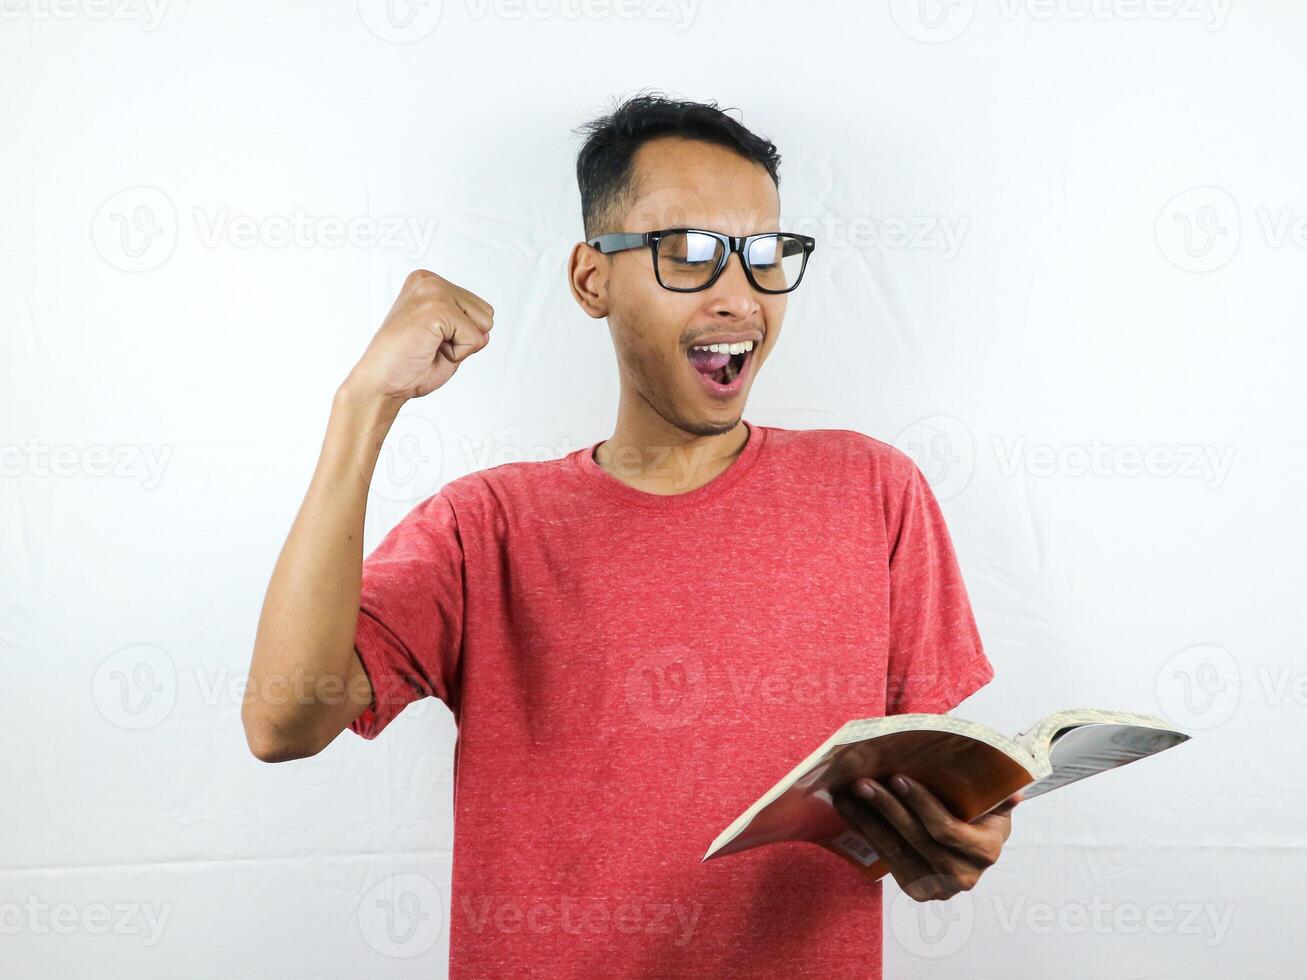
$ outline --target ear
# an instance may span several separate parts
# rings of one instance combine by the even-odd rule
[[[607,285],[610,259],[582,241],[573,246],[568,265],[568,281],[571,292],[580,307],[592,318],[602,318],[608,316]]]

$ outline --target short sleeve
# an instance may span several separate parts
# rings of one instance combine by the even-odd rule
[[[900,458],[908,471],[897,494],[889,487],[887,501],[897,499],[897,507],[890,505],[887,522],[890,584],[890,631],[885,715],[918,712],[944,714],[993,678],[994,671],[984,652],[958,562],[940,508],[927,479],[910,456]]]
[[[444,490],[416,505],[388,534],[363,562],[360,603],[354,646],[373,688],[373,702],[347,727],[365,739],[374,739],[408,704],[426,697],[437,697],[457,713],[462,643],[464,594],[464,555],[456,515]]]

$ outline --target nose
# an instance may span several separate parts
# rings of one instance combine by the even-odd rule
[[[759,309],[758,297],[747,277],[744,268],[742,255],[738,252],[733,252],[728,257],[726,265],[717,279],[710,288],[710,309],[716,314],[741,319],[745,319],[755,315]]]

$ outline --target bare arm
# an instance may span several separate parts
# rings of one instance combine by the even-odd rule
[[[363,530],[368,487],[382,442],[399,406],[370,402],[343,386],[336,392],[321,453],[312,481],[275,566],[258,626],[242,718],[250,750],[263,761],[281,761],[317,753],[371,703],[372,690],[353,647],[360,598]]]
[[[334,396],[323,447],[310,486],[274,568],[259,621],[241,718],[250,752],[263,761],[274,762],[313,756],[331,743],[372,701],[373,691],[353,645],[361,593],[364,522],[369,484],[385,437],[406,399],[425,395],[446,383],[464,359],[486,345],[494,311],[483,300],[431,273],[420,270],[410,275],[386,320],[361,359]]]

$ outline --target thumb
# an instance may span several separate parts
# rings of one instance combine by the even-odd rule
[[[1018,791],[970,823],[981,825],[996,817],[1003,817],[1009,814],[1024,797],[1022,793]]]
[[[1009,797],[995,808],[991,813],[1001,815],[1008,813],[1019,803],[1024,800],[1024,796],[1022,792],[1018,791]]]

